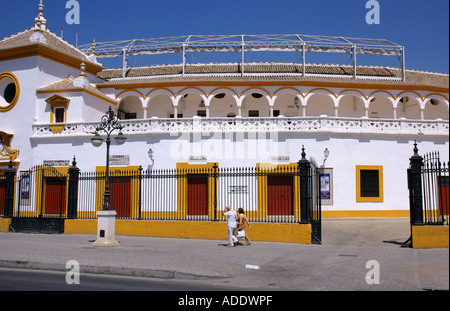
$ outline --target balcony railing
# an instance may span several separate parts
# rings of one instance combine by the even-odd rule
[[[287,117],[265,118],[202,118],[198,117],[174,119],[157,118],[128,120],[121,120],[124,135],[169,134],[192,132],[203,132],[207,133],[224,132],[271,132],[276,131],[282,133],[311,132],[350,133],[391,134],[415,134],[448,136],[449,128],[449,120],[423,120],[389,119],[350,118],[321,116],[319,117]],[[76,123],[60,123],[59,132],[54,130],[54,124],[33,124],[33,138],[70,137],[88,136],[93,135],[98,122],[78,122]]]

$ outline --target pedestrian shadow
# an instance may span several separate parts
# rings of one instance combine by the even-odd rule
[[[405,241],[404,240],[404,239],[400,240],[383,240],[382,242],[387,244],[391,244],[401,246],[403,245]]]
[[[219,243],[218,246],[221,246],[226,247],[230,244],[226,243]],[[246,245],[239,242],[238,244],[235,244],[235,247],[244,246]]]

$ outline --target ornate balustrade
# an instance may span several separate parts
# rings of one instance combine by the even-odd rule
[[[287,117],[265,118],[202,118],[198,117],[177,119],[166,119],[158,118],[134,120],[122,120],[123,132],[125,136],[152,134],[173,134],[191,132],[203,132],[207,133],[224,132],[262,132],[277,131],[281,133],[312,132],[353,133],[384,134],[417,134],[447,136],[449,131],[449,121],[443,120],[423,120],[389,119],[347,118],[321,116],[319,117]],[[79,122],[77,123],[64,123],[61,131],[57,132],[51,129],[52,124],[33,124],[33,138],[72,137],[93,135],[98,122]]]

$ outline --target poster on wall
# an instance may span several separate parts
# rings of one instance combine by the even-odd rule
[[[29,190],[30,184],[30,176],[28,175],[22,175],[21,188],[21,200],[28,200],[30,197],[30,188]]]
[[[332,170],[331,168],[325,168],[322,174],[320,174],[320,182],[321,200],[321,204],[324,205],[333,205],[333,194],[332,185],[333,181]]]

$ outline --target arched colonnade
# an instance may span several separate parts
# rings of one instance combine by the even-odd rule
[[[292,87],[283,87],[272,92],[260,87],[253,87],[239,92],[231,88],[225,87],[217,88],[208,92],[196,87],[187,87],[175,92],[168,88],[161,88],[153,89],[145,93],[138,90],[126,90],[119,92],[115,99],[119,102],[118,109],[121,119],[148,119],[153,117],[164,118],[189,118],[196,116],[215,118],[216,117],[312,117],[324,115],[331,117],[397,119],[403,118],[417,120],[449,120],[449,101],[447,97],[438,93],[420,94],[414,91],[399,91],[395,92],[383,90],[367,92],[359,90],[342,90],[337,92],[326,88],[312,88],[304,93]]]

